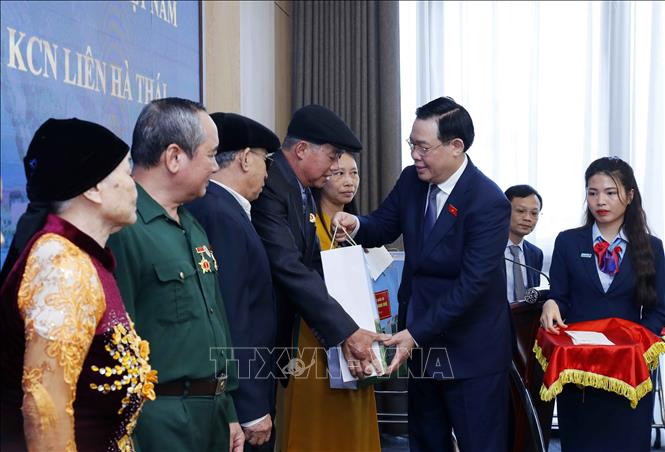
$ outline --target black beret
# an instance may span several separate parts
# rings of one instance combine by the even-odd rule
[[[298,138],[318,144],[330,144],[338,148],[352,152],[359,152],[362,148],[362,144],[353,132],[339,116],[324,106],[313,104],[301,108],[295,112],[288,128],[287,135],[294,138]]]
[[[118,166],[129,151],[128,145],[109,130],[100,125],[75,118],[69,119],[56,119],[50,118],[37,129],[24,158],[24,166],[27,183],[26,188],[28,199],[33,202],[47,202],[64,201],[75,197],[94,186],[108,175]]]
[[[280,147],[280,141],[276,134],[269,129],[258,122],[244,116],[232,113],[211,113],[211,117],[218,128],[219,140],[218,152],[225,152],[242,150],[248,147],[253,148],[264,148],[269,152],[276,152]]]

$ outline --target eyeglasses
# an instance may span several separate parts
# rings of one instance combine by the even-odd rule
[[[425,155],[431,151],[438,148],[438,147],[442,146],[447,143],[439,143],[438,145],[430,147],[426,147],[419,145],[415,144],[410,140],[412,139],[407,139],[406,142],[412,152],[414,151],[420,155],[420,156],[424,156]]]
[[[521,208],[517,208],[513,210],[517,215],[522,216],[528,216],[533,218],[538,219],[541,214],[539,211],[535,210],[529,210]]]
[[[274,153],[265,153],[250,149],[250,152],[252,152],[262,157],[266,166],[266,171],[268,171],[270,167],[273,162]]]

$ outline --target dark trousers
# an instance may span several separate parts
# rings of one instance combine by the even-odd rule
[[[652,416],[654,401],[654,392],[650,392],[641,399],[635,409],[630,408],[630,402],[624,397],[607,391],[587,387],[580,390],[575,384],[565,384],[562,392],[557,398],[557,409],[562,452],[646,452],[650,450]]]
[[[408,386],[409,442],[411,452],[453,451],[452,438],[453,429],[461,452],[506,452],[508,447],[509,380],[507,371],[487,376],[467,379],[437,381],[432,379],[421,379],[410,377]]]

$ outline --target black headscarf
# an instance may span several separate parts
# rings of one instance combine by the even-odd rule
[[[72,199],[94,186],[111,173],[122,161],[129,151],[128,145],[109,130],[100,125],[75,118],[67,119],[55,119],[51,118],[42,124],[35,133],[24,158],[24,167],[26,179],[26,192],[30,202],[25,213],[19,219],[11,245],[0,275],[0,287],[33,235],[43,227],[52,203]]]

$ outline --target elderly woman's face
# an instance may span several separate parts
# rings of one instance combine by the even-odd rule
[[[136,208],[137,192],[135,183],[131,175],[131,168],[129,152],[121,163],[104,179],[98,184],[102,198],[102,213],[105,218],[114,228],[118,228],[132,224],[136,221]]]
[[[359,177],[356,162],[350,153],[345,153],[338,159],[338,165],[333,166],[332,171],[332,175],[325,184],[322,191],[322,195],[329,200],[338,205],[345,205],[351,202],[357,191],[359,184]]]

